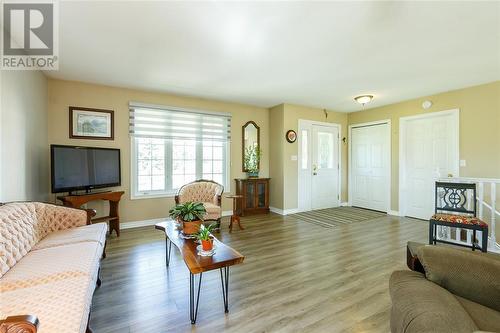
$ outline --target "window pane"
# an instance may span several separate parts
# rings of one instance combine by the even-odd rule
[[[184,167],[185,167],[184,172],[186,174],[195,174],[196,172],[196,161],[194,160],[185,160]]]
[[[149,144],[138,144],[138,158],[141,159],[150,159],[151,157],[151,145]]]
[[[223,162],[222,160],[218,161],[213,160],[213,173],[221,173],[222,175],[223,169]]]
[[[222,174],[214,174],[212,180],[220,184],[223,184],[223,179]]]
[[[165,180],[163,175],[159,176],[153,176],[152,179],[152,190],[164,190],[165,188]]]
[[[212,159],[212,143],[210,142],[203,142],[203,159]]]
[[[182,160],[174,160],[173,163],[173,168],[172,172],[175,176],[176,175],[184,174],[184,161]]]
[[[147,176],[138,176],[138,191],[150,191],[151,189],[151,177]]]
[[[213,159],[222,160],[223,158],[223,147],[214,147],[213,150]]]
[[[204,160],[203,163],[203,173],[211,173],[212,171],[212,161],[208,160]]]
[[[151,175],[151,161],[149,160],[139,160],[138,163],[138,174],[146,176],[147,175]]]
[[[318,143],[319,157],[318,155],[319,168],[333,168],[333,134],[326,132],[318,132]]]
[[[164,160],[153,160],[152,163],[152,174],[155,175],[164,175],[165,173],[164,165],[165,166]]]
[[[156,144],[152,145],[152,151],[151,158],[154,159],[159,159],[163,160],[164,158],[164,145],[161,145]]]
[[[181,187],[181,186],[185,184],[184,179],[184,175],[174,175],[172,178],[172,185],[173,189],[177,189]]]
[[[196,157],[196,149],[195,142],[193,141],[187,141],[185,145],[185,159],[195,159]]]
[[[176,145],[174,144],[172,148],[172,158],[175,159],[183,159],[184,157],[184,146],[182,145]]]

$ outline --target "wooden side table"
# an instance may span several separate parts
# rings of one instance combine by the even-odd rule
[[[118,237],[120,236],[119,217],[118,207],[121,196],[125,193],[122,191],[105,192],[81,195],[76,195],[60,196],[56,198],[61,200],[64,206],[76,208],[80,208],[82,205],[87,203],[91,201],[102,200],[109,201],[109,214],[108,216],[92,219],[91,222],[100,222],[109,221],[109,229],[110,235],[114,229]]]
[[[243,198],[243,195],[228,195],[230,196],[226,196],[226,198],[231,199],[233,199],[233,212],[231,216],[229,228],[229,231],[232,232],[233,224],[234,223],[238,223],[240,230],[244,230],[243,226],[241,224],[240,217],[237,213],[236,208],[237,210],[238,203],[237,201]]]

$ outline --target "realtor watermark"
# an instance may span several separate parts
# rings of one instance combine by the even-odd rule
[[[6,70],[58,70],[58,1],[35,1],[28,2],[15,1],[2,1],[2,13],[3,23],[1,59],[1,69]]]

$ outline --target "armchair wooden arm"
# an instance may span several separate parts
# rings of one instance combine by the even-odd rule
[[[92,218],[96,216],[97,213],[95,209],[85,209],[85,210],[87,213],[87,225],[93,224],[91,222],[91,220]]]
[[[3,320],[0,320],[0,333],[36,333],[39,325],[39,321],[36,316],[28,315],[22,315],[18,316],[10,316]]]

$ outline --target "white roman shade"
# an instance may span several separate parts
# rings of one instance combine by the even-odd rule
[[[221,113],[205,111],[184,109],[175,107],[143,104],[141,103],[129,102],[129,131],[131,136],[136,137],[153,138],[195,140],[198,141],[209,140],[226,142],[230,140],[231,115],[228,113]]]

